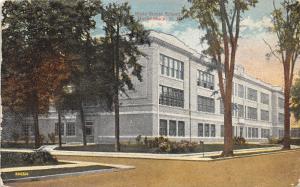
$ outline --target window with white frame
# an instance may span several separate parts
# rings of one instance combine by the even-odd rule
[[[33,127],[31,123],[25,122],[24,124],[23,122],[22,129],[25,137],[27,137],[31,135],[31,132],[33,132],[32,129]]]
[[[269,105],[269,95],[264,93],[261,93],[261,103],[268,105]]]
[[[178,136],[185,136],[185,123],[183,121],[179,121],[178,124]]]
[[[93,134],[93,122],[91,121],[86,121],[85,124],[86,135],[88,136],[92,136]]]
[[[254,101],[257,101],[257,90],[250,88],[248,88],[247,91],[247,99]]]
[[[211,137],[215,137],[216,135],[216,128],[214,124],[211,124],[211,129],[210,127],[211,133],[210,132],[211,136]]]
[[[248,105],[247,109],[247,113],[248,119],[255,120],[257,120],[257,108],[249,107]]]
[[[172,120],[170,120],[169,123],[169,136],[176,136],[177,129],[176,126],[176,121]]]
[[[244,98],[244,86],[240,84],[238,84],[238,97],[243,98]]]
[[[279,97],[278,98],[278,104],[279,108],[283,109],[284,107],[284,99]]]
[[[269,121],[269,111],[265,110],[261,110],[261,120],[264,121]]]
[[[183,90],[181,90],[165,86],[160,85],[160,95],[159,104],[170,106],[180,107],[183,108],[184,106],[184,94]]]
[[[243,137],[243,127],[240,127],[240,137]]]
[[[56,136],[59,135],[59,130],[58,132],[59,127],[59,123],[55,123],[55,134]],[[64,135],[64,123],[61,123],[60,128],[61,126],[61,135]]]
[[[238,117],[240,118],[244,118],[244,106],[240,104],[237,105],[238,109]]]
[[[269,138],[270,136],[270,129],[261,129],[261,138]]]
[[[75,123],[73,122],[67,122],[66,125],[66,136],[75,136]]]
[[[198,135],[199,137],[203,137],[204,135],[204,133],[203,126],[204,128],[203,123],[199,123],[198,126]]]
[[[175,78],[183,80],[184,78],[184,66],[183,62],[177,60],[173,58],[161,54],[160,57],[161,74],[164,75]]]
[[[204,128],[205,136],[205,137],[209,137],[210,135],[210,125],[209,124],[205,124],[205,130]]]
[[[202,87],[211,89],[212,91],[214,88],[214,75],[213,75],[209,73],[204,71],[198,70],[197,75],[197,85]]]
[[[160,136],[167,136],[167,120],[160,119],[160,125],[159,132]]]
[[[278,113],[278,122],[280,123],[284,123],[284,114],[282,113]]]
[[[198,111],[213,113],[215,112],[215,104],[214,99],[207,97],[202,96],[198,96]]]

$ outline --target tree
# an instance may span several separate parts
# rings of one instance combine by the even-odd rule
[[[223,0],[188,0],[191,4],[190,8],[183,7],[182,12],[183,16],[179,20],[190,18],[194,19],[199,23],[199,27],[206,32],[202,40],[207,42],[208,48],[203,52],[211,58],[214,65],[217,70],[221,97],[224,104],[224,149],[222,153],[223,156],[229,156],[233,155],[233,145],[232,122],[232,82],[234,74],[235,61],[238,45],[238,39],[240,35],[240,23],[242,14],[251,7],[255,6],[258,0],[235,0],[231,1]]]
[[[300,78],[298,77],[295,81],[294,85],[292,86],[291,93],[291,99],[292,103],[291,106],[291,110],[293,113],[296,120],[297,121],[299,121],[300,119]],[[300,73],[299,74],[300,76]]]
[[[138,57],[144,55],[139,49],[137,45],[140,44],[149,43],[148,36],[148,32],[144,30],[143,26],[134,18],[130,11],[131,9],[128,3],[118,4],[114,3],[110,3],[102,9],[101,13],[101,17],[104,24],[105,37],[102,40],[105,52],[105,60],[109,66],[112,73],[112,77],[111,82],[113,86],[113,104],[115,115],[115,136],[116,140],[115,145],[115,151],[120,151],[120,146],[119,137],[120,133],[119,120],[119,93],[120,91],[126,94],[126,89],[133,89],[133,85],[131,81],[131,76],[136,76],[142,82],[141,72],[143,67],[138,63]],[[128,73],[131,72],[131,75]]]
[[[6,1],[2,9],[4,19],[2,23],[3,31],[3,59],[2,80],[3,100],[4,112],[18,112],[29,113],[33,119],[35,139],[35,146],[39,148],[40,142],[38,115],[47,113],[50,103],[50,99],[54,97],[55,92],[70,76],[70,71],[71,65],[70,61],[77,52],[80,51],[84,36],[95,26],[95,22],[91,18],[96,15],[100,5],[98,1],[85,1],[81,0],[69,2],[70,1],[35,1]]]
[[[276,8],[275,3],[273,3],[274,7],[274,11],[272,13],[272,20],[273,26],[270,30],[277,36],[277,42],[274,49],[267,43],[270,49],[268,56],[274,56],[277,60],[281,62],[283,66],[284,76],[284,114],[284,132],[283,149],[290,149],[290,96],[294,73],[294,68],[298,57],[300,53],[300,3],[296,0],[284,0],[281,4],[281,8]]]

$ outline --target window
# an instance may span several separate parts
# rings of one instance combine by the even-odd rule
[[[261,120],[264,121],[269,121],[269,111],[265,110],[261,110]]]
[[[210,130],[209,124],[205,124],[205,137],[209,137],[210,136],[210,132],[209,134]]]
[[[247,93],[247,97],[248,99],[253,101],[257,101],[257,91],[251,88],[248,88]]]
[[[279,108],[283,109],[284,107],[284,99],[282,98],[278,98],[278,104]]]
[[[224,137],[224,125],[219,126],[221,127],[220,136],[223,137]]]
[[[269,105],[269,95],[264,93],[261,93],[261,103]]]
[[[198,125],[198,135],[199,137],[203,137],[203,125],[204,124],[200,123]]]
[[[99,103],[97,97],[93,96],[88,96],[90,97],[85,97],[83,101],[83,106],[88,107],[92,107],[99,106]]]
[[[247,111],[248,113],[247,112],[248,116],[248,119],[257,120],[257,109],[252,107],[248,107]]]
[[[184,94],[183,90],[181,90],[164,86],[160,85],[160,97],[159,104],[171,106],[182,107],[183,109],[184,105]]]
[[[238,116],[239,118],[243,118],[244,116],[244,106],[240,104],[238,104],[237,108],[238,106]]]
[[[167,136],[167,120],[162,120],[161,118],[160,123],[160,127],[159,132],[160,136]]]
[[[211,137],[215,137],[216,135],[216,129],[214,124],[211,124]]]
[[[270,136],[270,129],[261,129],[261,138],[269,138]]]
[[[243,137],[243,127],[240,127],[240,137]]]
[[[68,122],[66,125],[66,135],[69,136],[75,136],[75,123],[73,122]]]
[[[213,113],[214,113],[215,109],[215,106],[214,99],[206,97],[200,96],[198,96],[198,111]]]
[[[176,121],[170,120],[169,123],[169,136],[176,136],[176,132],[177,130],[176,125]]]
[[[278,113],[278,122],[280,123],[284,123],[284,114],[282,113]]]
[[[28,137],[31,133],[32,132],[32,128],[33,128],[32,124],[26,122],[23,124],[23,128],[24,136]]]
[[[248,127],[248,138],[258,138],[258,128],[254,128]]]
[[[220,99],[220,114],[224,114],[224,104],[222,99]]]
[[[244,86],[240,84],[238,84],[238,95],[240,98],[244,98]]]
[[[160,64],[161,74],[164,75],[179,79],[183,80],[184,74],[184,67],[183,62],[179,61],[161,54],[160,57]]]
[[[185,123],[183,121],[179,121],[178,124],[178,136],[185,136]]]
[[[251,136],[252,134],[251,128],[249,126],[248,128],[248,138],[249,138],[253,137]]]
[[[58,132],[59,134],[58,128],[59,130],[59,124],[57,123],[55,123],[55,135],[59,135]],[[64,123],[61,123],[61,127],[60,125],[61,129],[61,135],[64,135]]]
[[[91,121],[86,121],[85,124],[86,135],[88,136],[92,136],[93,134],[93,122]]]
[[[202,71],[198,70],[197,79],[197,85],[202,87],[211,89],[212,91],[214,88],[214,75],[211,74],[204,71]]]

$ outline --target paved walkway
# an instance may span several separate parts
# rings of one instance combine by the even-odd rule
[[[14,183],[9,184],[10,186],[23,187],[46,187],[50,186],[77,187],[134,187],[142,186],[149,187],[158,187],[162,186],[169,187],[224,187],[252,187],[256,186],[263,187],[279,187],[296,186],[300,177],[300,150],[281,152],[280,153],[226,160],[222,160],[215,162],[204,162],[194,161],[172,160],[146,159],[116,158],[108,157],[64,156],[56,156],[60,159],[73,161],[76,160],[81,161],[117,164],[131,165],[137,168],[124,172],[98,173],[73,177],[67,177],[30,182]]]
[[[70,156],[92,156],[101,157],[124,158],[134,158],[149,159],[172,160],[198,161],[209,161],[214,160],[210,157],[214,156],[217,156],[221,154],[221,151],[211,152],[200,153],[180,154],[163,154],[141,153],[134,153],[112,152],[99,152],[77,151],[70,151],[58,150],[54,150],[55,146],[49,147],[45,146],[44,148],[40,148],[39,150],[45,150],[49,151],[52,155],[63,156],[69,155]],[[243,154],[247,153],[256,154],[268,154],[268,152],[277,151],[281,149],[280,145],[277,147],[268,147],[262,148],[246,149],[234,150],[235,155],[236,154]],[[1,151],[5,151],[10,152],[8,151],[21,152],[31,152],[34,150],[24,149],[1,149]],[[300,147],[300,146],[292,146],[292,149],[299,149]]]

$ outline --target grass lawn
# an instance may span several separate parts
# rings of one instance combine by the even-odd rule
[[[94,144],[96,145],[80,146],[72,146],[59,148],[55,148],[58,150],[79,151],[103,152],[114,152],[114,144]],[[144,145],[130,144],[131,145],[125,144],[121,144],[121,152],[138,153],[157,153],[157,148],[148,148],[148,147]],[[259,148],[276,146],[277,145],[272,145],[252,144],[246,144],[244,145],[236,145],[235,144],[234,149],[242,149]],[[204,144],[204,151],[206,152],[219,151],[223,150],[223,144]],[[203,152],[203,146],[201,145],[197,145],[195,149],[192,153],[198,153]]]
[[[4,181],[13,179],[17,179],[31,177],[46,176],[60,174],[66,174],[80,172],[90,171],[106,169],[111,169],[112,167],[96,165],[92,166],[88,166],[69,168],[61,168],[55,169],[37,170],[28,171],[18,172],[9,172],[1,173],[1,176]]]

